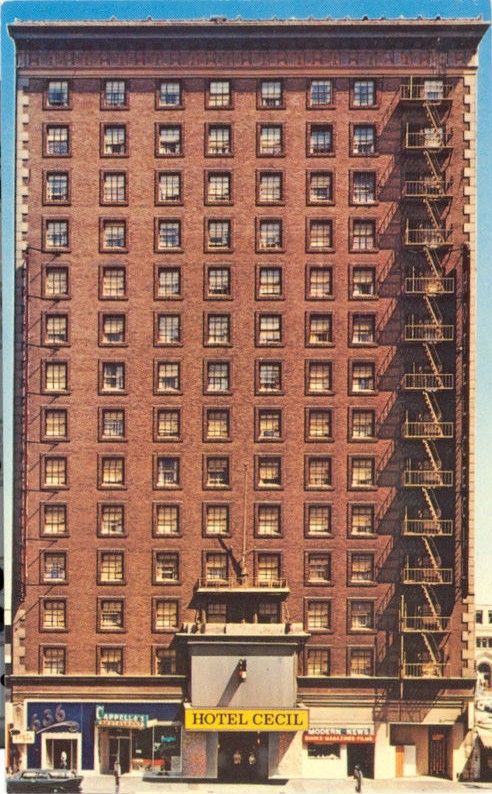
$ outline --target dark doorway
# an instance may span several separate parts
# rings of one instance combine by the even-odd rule
[[[347,744],[348,775],[352,776],[354,772],[354,767],[358,764],[362,771],[364,777],[369,778],[374,778],[374,744],[351,744]]]
[[[242,783],[267,781],[268,777],[268,733],[238,732],[220,732],[219,736],[218,757],[218,779],[222,781]]]
[[[109,771],[112,772],[114,768],[114,764],[117,758],[120,764],[122,775],[130,771],[130,736],[109,736]]]
[[[447,765],[447,734],[445,730],[439,729],[429,729],[429,776],[448,778]]]
[[[47,739],[46,747],[47,751],[47,757],[48,765],[55,769],[77,769],[77,740],[61,739]],[[66,755],[66,762],[64,768],[61,757],[63,751]]]

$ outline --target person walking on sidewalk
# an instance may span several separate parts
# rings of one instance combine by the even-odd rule
[[[358,793],[362,791],[363,774],[360,765],[355,765],[353,777],[355,781],[355,791]]]
[[[114,764],[113,772],[114,776],[115,784],[115,794],[119,794],[119,790],[121,774],[121,766],[118,758],[116,758]]]

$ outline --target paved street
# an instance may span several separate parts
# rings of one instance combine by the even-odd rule
[[[355,782],[350,779],[338,780],[307,780],[291,779],[287,781],[271,782],[263,785],[248,783],[234,785],[226,783],[208,782],[183,782],[170,779],[157,782],[143,782],[139,777],[123,776],[120,786],[120,794],[183,794],[187,792],[196,792],[200,794],[271,794],[353,794]],[[364,780],[363,794],[441,794],[452,792],[468,792],[492,791],[492,783],[457,783],[425,777],[384,781]],[[83,794],[114,794],[114,782],[112,776],[86,776],[83,786]]]

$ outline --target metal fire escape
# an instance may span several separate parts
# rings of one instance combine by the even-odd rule
[[[446,266],[452,243],[452,229],[445,224],[452,196],[446,170],[451,151],[452,131],[446,124],[449,107],[451,86],[442,78],[410,78],[401,85],[400,102],[407,121],[404,130],[404,153],[405,173],[403,199],[406,206],[404,236],[406,266],[403,291],[409,311],[405,318],[403,340],[409,347],[408,362],[403,383],[406,407],[401,433],[411,451],[406,460],[403,476],[403,486],[406,492],[403,528],[405,551],[401,577],[403,587],[400,601],[401,673],[403,678],[442,677],[446,666],[442,651],[450,623],[449,588],[453,586],[453,557],[449,555],[449,539],[454,530],[452,518],[446,518],[446,490],[454,486],[454,472],[448,462],[453,460],[454,436],[453,405],[454,375],[443,362],[450,358],[448,351],[455,338],[455,326],[445,318],[453,315],[451,302],[455,293],[455,279],[447,273]]]

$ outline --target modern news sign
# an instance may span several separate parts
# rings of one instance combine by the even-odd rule
[[[203,709],[185,708],[185,729],[192,731],[291,731],[306,730],[309,726],[309,713],[307,709]]]
[[[371,726],[356,727],[312,728],[304,733],[303,740],[307,743],[317,744],[332,743],[375,743],[375,737],[374,728]]]

